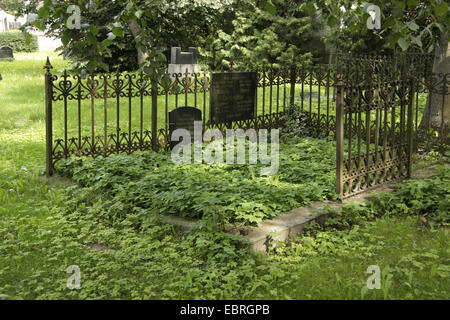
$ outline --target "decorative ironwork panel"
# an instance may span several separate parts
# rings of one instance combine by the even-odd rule
[[[414,81],[413,69],[410,69],[408,75],[404,72],[399,72],[395,65],[385,57],[365,57],[360,58],[343,59],[343,64],[340,70],[338,87],[337,146],[337,182],[336,189],[341,198],[346,198],[385,183],[409,177],[411,166],[413,119]]]
[[[202,111],[204,130],[211,128],[227,129],[226,125],[213,125],[209,123],[207,116],[211,77],[207,71],[194,74],[164,74],[156,83],[143,73],[79,74],[69,74],[66,70],[60,76],[49,73],[53,66],[47,60],[46,73],[47,146],[47,174],[51,175],[55,165],[59,160],[74,156],[107,156],[118,153],[131,153],[138,150],[167,150],[169,145],[168,112],[174,108],[191,104]],[[269,68],[257,72],[258,87],[267,93],[259,103],[263,103],[262,111],[252,119],[235,121],[228,125],[235,129],[240,128],[245,129],[276,128],[281,125],[281,116],[284,112],[289,93],[285,87],[291,83],[289,68],[279,69]],[[53,130],[53,124],[55,124],[57,130]]]

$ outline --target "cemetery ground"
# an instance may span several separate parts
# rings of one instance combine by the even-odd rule
[[[214,165],[176,166],[171,163],[170,154],[145,152],[79,161],[75,158],[58,164],[60,176],[47,180],[42,178],[45,161],[44,81],[42,69],[47,53],[19,54],[13,62],[0,62],[0,69],[3,79],[0,83],[0,299],[448,299],[450,286],[448,213],[450,208],[450,167],[447,160],[431,154],[414,166],[438,168],[431,178],[411,180],[396,187],[393,192],[379,194],[364,202],[349,202],[339,211],[331,211],[324,224],[312,223],[298,236],[266,253],[251,253],[241,241],[241,236],[221,229],[226,223],[251,224],[317,200],[334,199],[335,144],[331,139],[292,138],[280,144],[280,171],[275,177],[258,177],[258,170],[249,166]],[[191,232],[186,233],[161,221],[161,214],[176,213],[193,218],[204,217]],[[382,272],[380,289],[369,290],[366,285],[369,265],[378,265]],[[81,289],[68,290],[66,268],[72,265],[80,266]],[[57,71],[66,62],[49,52],[52,63]]]

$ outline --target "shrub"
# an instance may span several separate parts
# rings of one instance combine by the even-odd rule
[[[14,52],[33,52],[38,51],[38,40],[36,35],[32,35],[30,43],[27,45],[25,37],[20,31],[9,31],[0,33],[0,47],[5,45],[9,46],[13,48]]]

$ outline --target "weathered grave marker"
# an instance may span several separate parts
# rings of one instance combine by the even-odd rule
[[[14,59],[13,52],[13,48],[9,46],[1,46],[0,49],[0,60],[7,60]]]
[[[255,108],[257,84],[257,72],[229,72],[227,73],[211,73],[210,120],[211,124],[226,123],[230,123],[234,121],[251,119],[255,117]]]
[[[190,47],[188,52],[182,52],[180,47],[171,47],[171,60],[168,66],[168,72],[172,78],[174,73],[180,74],[181,73],[184,78],[187,69],[189,76],[193,76],[193,74],[199,72],[198,57],[198,49],[194,47]]]
[[[170,111],[169,114],[169,133],[171,138],[173,132],[177,129],[185,129],[189,131],[191,135],[191,142],[195,141],[194,140],[194,121],[202,121],[202,113],[199,109],[192,107],[184,106],[186,107],[180,107]],[[170,141],[170,147],[171,149],[181,141],[181,138],[180,141]]]

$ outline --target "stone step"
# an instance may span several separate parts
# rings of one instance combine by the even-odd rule
[[[312,221],[319,218],[323,215],[320,210],[326,207],[333,208],[339,208],[343,204],[335,202],[325,201],[323,202],[317,202],[307,206],[294,209],[284,214],[279,215],[272,219],[263,221],[260,225],[251,229],[244,239],[249,240],[252,251],[266,251],[267,245],[274,245],[270,242],[273,240],[280,241],[285,241],[289,236],[293,236],[301,233],[306,225]]]
[[[308,223],[315,220],[322,222],[327,217],[321,212],[323,208],[338,209],[348,202],[355,201],[361,202],[366,200],[368,196],[376,192],[389,192],[393,190],[391,186],[399,181],[375,187],[364,192],[346,199],[341,202],[334,202],[330,201],[316,202],[310,205],[294,209],[286,213],[278,215],[272,219],[265,220],[256,227],[249,227],[236,229],[229,225],[225,227],[234,233],[240,233],[244,235],[243,239],[247,240],[252,251],[266,251],[267,245],[274,246],[273,240],[280,241],[286,241],[288,237],[300,234]],[[171,215],[165,215],[163,220],[167,223],[179,227],[184,230],[191,230],[197,220]],[[426,178],[432,176],[437,173],[438,163],[436,165],[424,168],[419,168],[414,171],[413,178]]]

